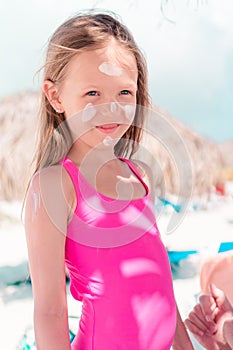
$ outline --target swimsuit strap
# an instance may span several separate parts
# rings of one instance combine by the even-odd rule
[[[77,178],[78,168],[76,166],[69,158],[65,157],[58,163],[63,166],[67,171],[71,178],[73,183],[76,184],[77,182]]]
[[[78,180],[79,182],[78,175],[78,169],[76,166],[69,158],[65,157],[61,160],[60,160],[59,164],[63,166],[66,170],[70,177],[73,184],[75,190],[76,198],[80,198],[79,187]]]
[[[118,159],[119,159],[126,163],[129,167],[139,180],[141,182],[144,187],[146,191],[146,195],[147,194],[149,193],[149,189],[147,185],[144,181],[141,174],[140,173],[135,164],[131,161],[127,159],[122,157],[118,157]]]

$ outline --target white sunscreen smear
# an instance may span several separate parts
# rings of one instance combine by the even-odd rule
[[[33,221],[37,213],[40,206],[40,198],[38,193],[33,191],[32,195],[33,201],[33,208],[32,219]]]
[[[99,70],[103,73],[110,76],[119,76],[121,75],[123,70],[122,68],[112,64],[113,63],[108,62],[104,62],[99,66]]]
[[[114,113],[117,111],[117,103],[115,102],[111,102],[110,107],[111,112]]]
[[[94,117],[96,113],[96,109],[94,108],[92,103],[88,103],[84,108],[82,114],[82,121],[86,122],[90,120]]]
[[[106,136],[104,140],[102,142],[105,146],[109,146],[112,145],[113,140],[111,136]]]
[[[133,119],[133,118],[135,111],[135,106],[133,105],[125,105],[124,107],[126,118],[129,120]]]

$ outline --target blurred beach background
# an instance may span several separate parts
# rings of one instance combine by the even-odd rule
[[[1,23],[0,86],[0,288],[0,348],[7,350],[22,349],[23,336],[26,331],[29,344],[33,322],[33,302],[28,268],[26,243],[21,216],[21,205],[35,144],[41,76],[35,74],[43,63],[47,41],[59,24],[80,10],[98,8],[115,12],[130,29],[148,61],[150,93],[154,107],[154,113],[172,129],[174,138],[169,144],[162,144],[160,139],[155,137],[144,141],[152,156],[147,159],[155,173],[158,197],[155,207],[162,238],[170,255],[176,298],[182,317],[185,318],[197,300],[200,290],[200,271],[205,261],[210,257],[217,255],[221,242],[233,242],[233,40],[233,26],[232,22],[233,4],[231,0],[161,0],[113,1],[60,1],[16,1],[0,2]],[[182,163],[187,176],[192,175],[186,181],[191,189],[187,198],[180,195]],[[71,298],[67,280],[69,315],[80,316],[81,305]],[[174,154],[182,145],[186,158],[177,165]],[[201,349],[193,340],[195,349]],[[179,144],[174,143],[179,139]]]

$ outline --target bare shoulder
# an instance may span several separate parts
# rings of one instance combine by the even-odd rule
[[[64,190],[69,190],[72,184],[71,180],[68,174],[65,170],[63,166],[59,165],[53,165],[42,169],[38,171],[32,176],[31,183],[30,185],[36,190],[38,190],[42,189],[42,186],[53,186],[51,187],[57,189],[62,186]]]
[[[153,173],[151,169],[145,162],[138,160],[132,159],[131,161],[135,166],[139,172],[142,177],[143,180],[147,185],[153,198],[154,198],[154,187],[155,189],[154,182],[154,178]]]
[[[72,211],[76,204],[76,197],[74,187],[71,179],[69,175],[62,165],[54,165],[42,169],[35,173],[31,179],[29,188],[28,195],[34,197],[34,202],[36,198],[38,202],[40,200],[45,206],[50,208],[55,207],[55,203],[57,210],[60,206],[67,213],[68,217],[70,216]]]

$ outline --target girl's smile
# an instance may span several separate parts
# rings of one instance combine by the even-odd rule
[[[96,126],[96,128],[100,131],[105,134],[111,134],[116,131],[119,126],[119,124],[115,124],[117,123],[113,124],[107,124]]]

